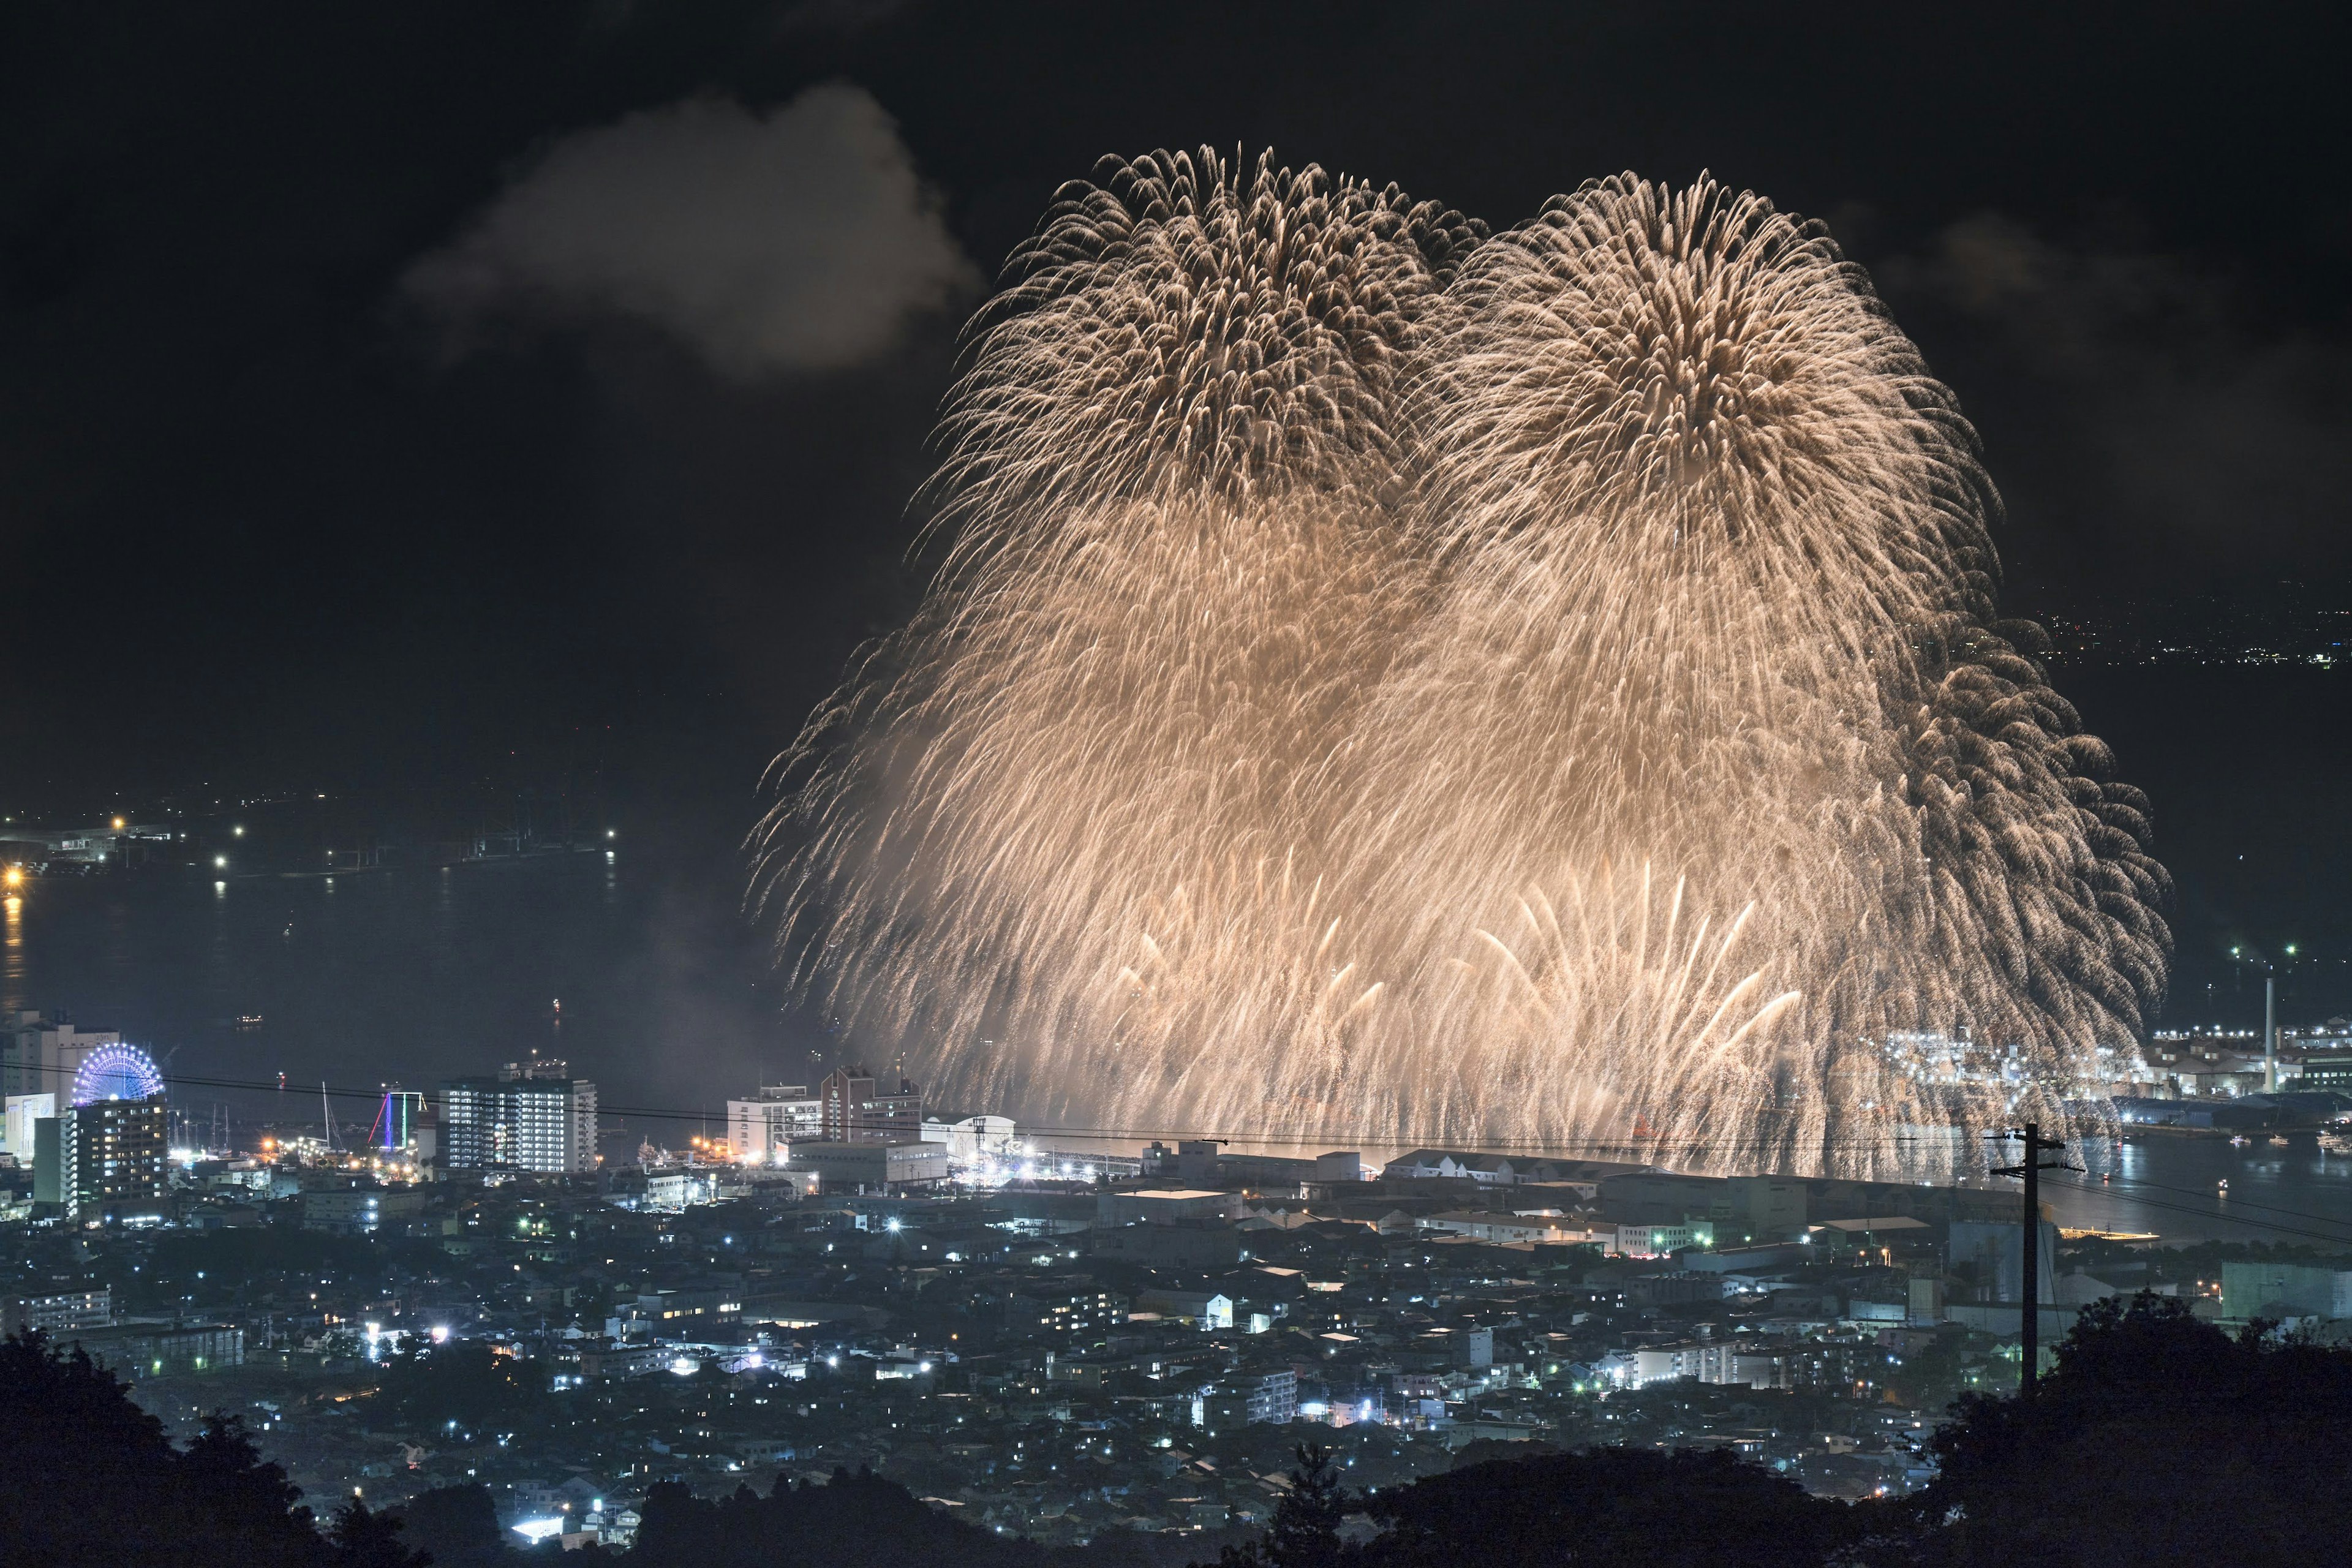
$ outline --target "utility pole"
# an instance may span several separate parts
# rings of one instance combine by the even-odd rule
[[[2027,1122],[2018,1131],[1987,1135],[2000,1142],[2021,1139],[2026,1148],[2020,1165],[1992,1168],[1990,1174],[2021,1176],[2023,1187],[2021,1281],[2022,1289],[2021,1396],[2029,1397],[2034,1393],[2038,1372],[2039,1304],[2039,1229],[2041,1222],[2037,1174],[2042,1169],[2082,1170],[2064,1162],[2064,1141],[2042,1139],[2037,1123]],[[2061,1157],[2046,1164],[2039,1157],[2046,1152]]]

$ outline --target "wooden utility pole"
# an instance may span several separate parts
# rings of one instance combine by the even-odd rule
[[[2026,1149],[2019,1165],[1992,1168],[1990,1174],[2021,1176],[2022,1180],[2021,1272],[2022,1288],[2021,1395],[2029,1397],[2034,1393],[2038,1371],[2039,1311],[2039,1229],[2041,1222],[2037,1173],[2043,1169],[2081,1170],[2063,1162],[2064,1141],[2042,1139],[2037,1123],[2027,1122],[2019,1130],[1987,1136],[2002,1141],[2021,1139]],[[2061,1157],[2046,1164],[2039,1158],[2045,1152]]]

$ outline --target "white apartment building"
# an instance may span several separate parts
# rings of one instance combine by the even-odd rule
[[[820,1136],[821,1103],[806,1085],[762,1085],[756,1099],[728,1100],[729,1142],[737,1158],[772,1163],[782,1161],[794,1142],[816,1140]]]
[[[479,1078],[450,1080],[443,1085],[440,1131],[440,1163],[448,1171],[593,1172],[596,1167],[597,1089],[592,1081],[572,1079]]]

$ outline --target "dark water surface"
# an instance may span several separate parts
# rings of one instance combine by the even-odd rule
[[[204,881],[138,878],[37,879],[6,903],[0,932],[0,1008],[66,1009],[85,1028],[115,1028],[151,1049],[174,1078],[289,1081],[287,1099],[197,1085],[175,1089],[174,1104],[202,1115],[224,1100],[236,1118],[319,1119],[319,1082],[365,1089],[394,1081],[425,1089],[444,1076],[490,1071],[535,1047],[568,1058],[576,1074],[596,1079],[607,1105],[699,1109],[738,1092],[760,1075],[811,1063],[772,1005],[760,940],[738,913],[730,884],[618,852],[472,863],[447,868]],[[357,1108],[337,1102],[339,1121]]]

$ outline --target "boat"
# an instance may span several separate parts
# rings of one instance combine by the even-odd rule
[[[2333,1153],[2340,1155],[2352,1155],[2352,1131],[2334,1130],[2321,1132],[2317,1139],[2318,1146],[2324,1153]]]
[[[2267,1140],[2270,1146],[2282,1148],[2290,1146],[2290,1141],[2284,1134],[2274,1134]]]
[[[2229,1189],[2229,1183],[2227,1178],[2221,1178],[2218,1184],[2218,1193],[2225,1196]]]
[[[2233,1135],[2229,1139],[2229,1142],[2231,1147],[2242,1148],[2250,1145],[2251,1140],[2242,1134]]]

